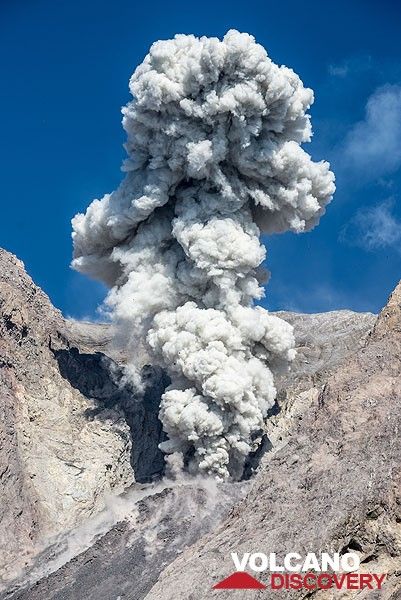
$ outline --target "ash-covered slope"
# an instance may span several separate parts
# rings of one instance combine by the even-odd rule
[[[6,580],[13,577],[34,552],[40,549],[49,537],[72,528],[103,507],[105,494],[118,494],[134,481],[133,466],[137,472],[137,479],[142,480],[161,469],[161,454],[157,448],[160,426],[157,417],[159,399],[166,382],[162,373],[154,371],[148,373],[151,383],[144,403],[136,402],[129,390],[119,387],[109,369],[109,362],[102,351],[110,347],[111,332],[108,326],[73,323],[66,321],[26,273],[22,263],[6,251],[0,250],[0,565],[0,575]]]
[[[115,523],[109,522],[109,528],[101,527],[98,531],[96,519],[89,521],[84,528],[80,528],[47,549],[35,562],[32,569],[0,595],[1,600],[77,600],[115,600],[120,596],[123,600],[144,598],[156,581],[162,569],[176,558],[179,554],[205,534],[215,529],[228,514],[231,508],[245,495],[249,488],[249,482],[217,484],[211,478],[184,480],[178,481],[164,481],[154,486],[134,486],[123,497],[116,499],[122,512],[115,511]],[[105,518],[106,524],[109,516],[106,512]]]
[[[135,479],[144,481],[163,468],[157,446],[162,436],[157,418],[158,401],[166,381],[160,371],[148,369],[151,385],[143,402],[138,403],[129,391],[116,385],[116,363],[124,363],[124,355],[112,347],[112,332],[109,326],[66,321],[26,274],[21,263],[10,254],[0,251],[1,380],[2,440],[0,455],[0,471],[2,475],[0,531],[2,565],[21,566],[20,556],[43,546],[51,534],[62,533],[83,523],[88,531],[91,527],[88,518],[104,506],[104,492],[118,493]],[[3,597],[32,599],[57,598],[114,599],[120,594],[123,599],[143,599],[156,581],[159,573],[187,546],[218,525],[249,484],[217,486],[212,495],[195,481],[179,486],[168,483],[164,491],[133,489],[141,497],[109,532],[75,551],[82,553],[74,559],[62,549],[73,545],[66,539],[46,551],[32,564],[31,581],[40,580],[32,587],[18,592],[15,579]],[[293,370],[279,381],[279,402],[281,410],[268,420],[267,431],[275,452],[293,437],[302,411],[315,408],[316,397],[329,374],[346,362],[353,353],[362,347],[376,319],[374,315],[335,311],[317,315],[279,314],[294,325],[298,353]],[[256,484],[270,473],[269,461],[265,459]],[[50,564],[59,569],[48,577],[43,576]],[[110,372],[107,354],[114,359],[114,375]]]
[[[401,442],[401,282],[379,317],[365,346],[347,360],[311,398],[309,409],[303,412],[302,419],[292,420],[291,430],[284,443],[266,456],[252,489],[245,500],[215,532],[199,541],[167,567],[150,593],[146,596],[147,600],[198,600],[210,598],[212,585],[234,571],[229,552],[276,552],[281,556],[289,552],[344,552],[350,549],[361,554],[362,570],[372,573],[389,573],[383,591],[363,590],[348,591],[346,598],[400,599],[399,565],[401,550],[401,471],[400,466]],[[311,591],[273,591],[275,598],[305,598],[311,596]],[[332,590],[320,591],[312,597],[330,600],[344,596]],[[242,590],[241,599],[270,596],[268,591],[261,593]],[[220,591],[219,595],[222,599],[231,597],[232,592]]]

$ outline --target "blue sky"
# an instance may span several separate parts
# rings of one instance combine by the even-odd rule
[[[115,188],[121,178],[120,165],[124,155],[120,108],[129,99],[128,79],[155,39],[172,37],[176,33],[222,36],[231,27],[254,34],[275,62],[292,67],[316,93],[312,113],[314,140],[307,148],[315,159],[328,158],[337,177],[337,193],[319,227],[307,234],[274,236],[266,240],[271,280],[266,289],[265,305],[272,309],[291,309],[308,312],[345,308],[378,311],[401,276],[401,43],[399,34],[401,5],[398,1],[339,0],[335,2],[280,0],[221,1],[183,2],[175,0],[136,3],[131,0],[68,0],[2,0],[0,7],[0,56],[2,79],[0,95],[2,217],[0,221],[0,245],[20,256],[30,274],[65,314],[80,318],[93,316],[105,293],[101,286],[68,269],[71,255],[70,220],[77,211],[83,211],[90,201]]]

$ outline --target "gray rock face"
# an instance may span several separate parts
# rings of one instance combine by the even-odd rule
[[[299,392],[300,393],[312,387],[320,385],[326,381],[330,373],[343,363],[346,357],[363,347],[368,334],[373,327],[377,316],[370,313],[357,313],[347,310],[340,310],[314,314],[301,314],[282,311],[276,314],[294,326],[296,338],[297,355],[290,373],[277,381],[281,394],[281,401],[283,401],[285,392],[289,384],[292,394]]]
[[[2,474],[0,529],[0,560],[5,578],[12,579],[2,597],[31,600],[83,598],[87,599],[196,598],[209,597],[212,583],[233,569],[227,562],[232,548],[241,550],[251,538],[263,550],[282,552],[299,538],[300,544],[313,543],[322,532],[318,523],[315,532],[299,537],[295,530],[295,518],[320,519],[326,504],[361,493],[349,476],[350,491],[345,494],[329,475],[331,467],[337,469],[335,477],[345,477],[352,464],[341,449],[343,436],[346,449],[353,422],[360,423],[360,407],[346,394],[340,403],[335,395],[352,384],[331,373],[348,373],[352,364],[355,390],[361,383],[360,399],[365,394],[358,368],[368,375],[375,349],[361,362],[371,344],[387,344],[378,339],[386,326],[377,326],[365,344],[376,320],[375,315],[338,311],[316,315],[279,313],[295,327],[298,355],[292,371],[278,378],[278,405],[265,426],[269,440],[257,475],[247,483],[205,487],[206,482],[190,481],[142,486],[134,485],[127,494],[139,497],[117,515],[102,511],[107,493],[118,494],[135,480],[148,482],[163,469],[163,459],[157,447],[163,436],[157,417],[158,401],[167,382],[161,370],[147,368],[144,372],[150,383],[144,399],[138,403],[131,390],[119,384],[119,365],[124,363],[124,353],[113,347],[111,326],[66,321],[24,272],[22,263],[4,251],[0,253],[1,398],[0,470]],[[354,438],[348,442],[358,465],[373,446]],[[349,508],[345,499],[334,514],[350,523]],[[27,570],[24,576],[17,579],[14,567],[23,566],[22,553],[26,553]],[[347,544],[347,537],[340,528],[335,543]],[[392,311],[388,318],[380,317],[394,331],[394,317]],[[249,465],[249,475],[258,464],[261,454]],[[250,492],[242,504],[234,506],[249,488]],[[335,542],[330,536],[322,537],[322,545]],[[43,552],[34,561],[29,559],[42,548]],[[364,408],[363,416],[368,419],[370,409]],[[101,530],[96,529],[97,518],[103,524]],[[213,530],[211,537],[201,537]]]
[[[103,508],[107,494],[119,494],[134,481],[134,469],[139,481],[149,479],[163,468],[163,460],[157,445],[163,434],[157,416],[159,399],[166,382],[164,375],[155,369],[148,370],[149,386],[143,402],[138,402],[130,389],[118,387],[118,368],[103,352],[109,346],[110,326],[66,322],[46,296],[27,275],[21,262],[7,252],[0,249],[0,574],[4,581],[12,579],[53,536],[72,528]]]
[[[277,314],[294,326],[296,342],[297,355],[290,371],[276,379],[278,390],[278,404],[280,411],[269,419],[266,424],[266,429],[269,438],[275,449],[284,444],[294,425],[303,415],[315,401],[322,387],[330,375],[339,367],[346,362],[348,357],[364,347],[368,336],[376,321],[376,316],[370,313],[357,313],[345,310],[314,314],[305,314],[282,312]]]
[[[142,367],[142,378],[146,383],[146,388],[143,396],[137,398],[134,391],[128,384],[122,384],[123,377],[120,367],[111,359],[103,353],[84,353],[79,351],[77,347],[71,347],[54,350],[54,355],[57,361],[61,375],[76,389],[87,398],[91,398],[94,402],[93,408],[87,409],[84,414],[89,421],[103,420],[109,416],[109,411],[117,411],[118,415],[123,415],[125,421],[129,428],[131,437],[131,455],[130,462],[137,482],[151,481],[154,477],[162,473],[164,466],[163,454],[158,448],[159,443],[165,439],[161,423],[158,418],[160,398],[165,388],[169,383],[169,379],[160,368],[147,366]]]

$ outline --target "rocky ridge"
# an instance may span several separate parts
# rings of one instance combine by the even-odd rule
[[[273,592],[241,591],[241,599],[264,597],[325,599],[346,598],[395,600],[401,597],[399,562],[401,551],[401,470],[400,465],[401,439],[399,434],[401,423],[401,282],[380,315],[362,348],[350,355],[315,393],[310,394],[309,406],[292,423],[285,441],[266,455],[250,492],[214,533],[203,538],[186,551],[164,570],[158,581],[147,596],[147,600],[172,599],[198,600],[210,598],[210,587],[233,571],[229,552],[237,551],[240,555],[247,551],[276,552],[282,558],[285,553],[297,551],[303,556],[308,552],[356,552],[360,555],[362,572],[387,574],[383,590],[313,591],[277,590]],[[220,591],[219,598],[230,598],[232,592]],[[204,585],[206,572],[211,586]]]

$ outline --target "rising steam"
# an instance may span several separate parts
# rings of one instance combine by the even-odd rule
[[[260,242],[260,232],[306,231],[316,225],[334,191],[334,177],[327,162],[315,163],[299,145],[311,139],[310,119],[306,112],[313,101],[313,94],[290,68],[276,66],[252,36],[229,30],[223,39],[178,35],[172,40],[156,42],[129,82],[133,100],[123,110],[123,125],[127,135],[126,149],[128,156],[122,168],[127,174],[117,190],[90,204],[85,215],[79,214],[73,219],[74,268],[101,280],[111,288],[107,300],[114,319],[126,334],[133,365],[141,339],[150,353],[153,361],[168,370],[172,383],[161,398],[160,418],[169,437],[162,450],[183,453],[189,460],[189,469],[222,477],[240,476],[245,458],[259,443],[264,419],[276,396],[272,372],[295,356],[292,326],[253,303],[263,296],[259,266],[265,258],[265,249]]]

